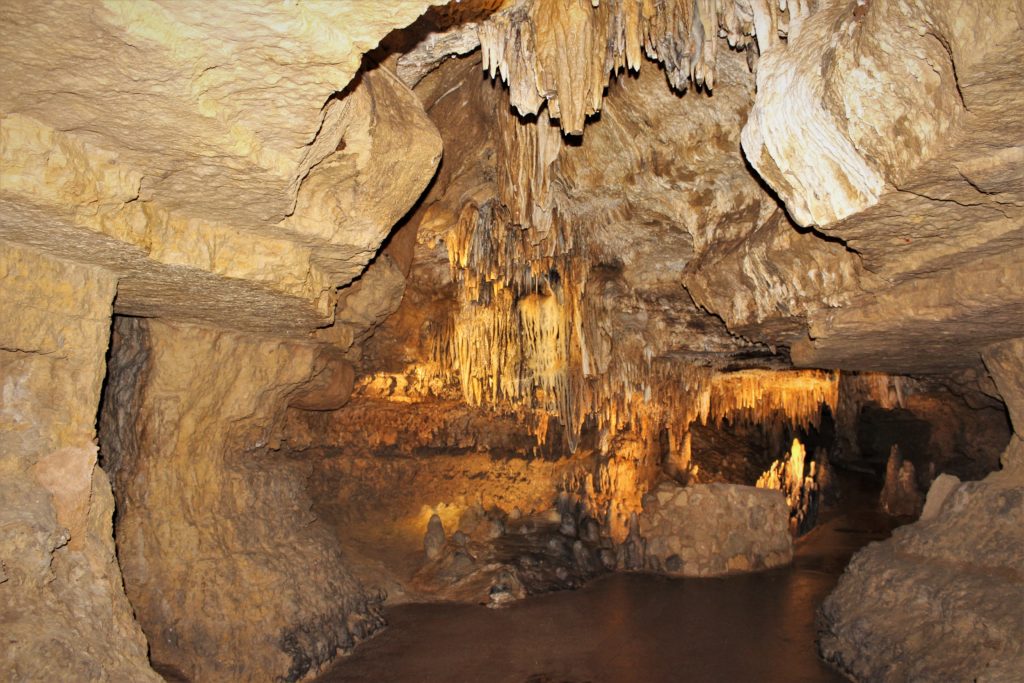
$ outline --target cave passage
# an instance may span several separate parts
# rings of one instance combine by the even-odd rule
[[[815,610],[835,584],[851,555],[866,543],[886,538],[897,521],[878,510],[875,480],[860,473],[844,476],[844,509],[824,515],[820,526],[797,544],[792,565],[759,573],[710,579],[676,579],[650,574],[614,574],[596,580],[579,590],[538,596],[500,610],[484,610],[475,605],[417,604],[385,609],[389,630],[317,679],[320,683],[490,681],[497,683],[559,683],[669,681],[785,681],[791,683],[839,682],[846,679],[822,662],[816,650]]]
[[[1024,68],[1024,0],[302,0],[0,0],[0,679],[18,683],[64,681],[159,683],[362,681],[573,683],[850,680],[862,683],[1019,683],[1024,680]]]

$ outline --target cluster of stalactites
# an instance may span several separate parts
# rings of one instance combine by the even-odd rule
[[[610,322],[614,313],[598,293],[586,294],[592,263],[585,236],[593,231],[569,211],[560,210],[557,174],[562,137],[550,118],[557,110],[554,106],[529,119],[509,114],[497,117],[495,144],[495,196],[469,198],[445,238],[452,278],[458,285],[458,305],[451,320],[435,327],[431,365],[460,386],[466,402],[544,416],[532,419],[539,442],[547,438],[550,417],[559,419],[571,451],[575,449],[585,422],[592,420],[606,452],[615,436],[627,429],[649,442],[667,425],[671,443],[680,447],[694,419],[787,420],[793,424],[817,423],[821,403],[835,405],[835,379],[823,373],[801,372],[783,379],[753,372],[716,375],[710,368],[660,359],[637,338],[617,338]],[[689,25],[701,11],[718,12],[716,2],[663,2],[656,13],[650,2],[602,2],[596,7],[540,0],[518,4],[490,21],[510,21],[506,28],[526,31],[522,22],[549,13],[550,21],[540,37],[528,31],[514,38],[539,49],[538,55],[552,55],[539,43],[575,22],[602,17],[621,42],[642,28],[643,41],[635,42],[637,66],[641,48],[663,50],[670,25]],[[563,57],[582,58],[594,53],[577,45]],[[735,28],[735,16],[725,23]]]
[[[639,70],[643,56],[663,64],[671,87],[683,92],[691,82],[710,90],[714,84],[719,37],[726,38],[731,48],[744,49],[753,45],[755,37],[761,54],[779,41],[781,35],[793,35],[809,12],[809,0],[524,0],[494,15],[478,28],[484,67],[493,78],[500,76],[509,86],[511,103],[521,114],[536,114],[546,102],[548,110],[567,134],[582,134],[586,118],[601,109],[603,95],[611,76],[625,68]]]
[[[918,390],[918,382],[908,377],[874,372],[844,373],[842,384],[842,397],[843,401],[857,407],[869,403],[875,403],[881,408],[889,410],[905,407],[907,397]]]
[[[819,427],[823,407],[827,406],[834,415],[839,398],[839,372],[808,370],[775,371],[771,370],[747,370],[715,375],[708,392],[701,397],[699,415],[702,422],[706,424],[710,417],[719,425],[723,419],[750,424],[769,424],[781,420],[792,426]]]
[[[480,202],[470,200],[465,205],[445,238],[453,279],[460,284],[467,300],[485,304],[492,291],[509,287],[517,297],[551,288],[553,279],[571,284],[585,282],[583,229],[557,208],[552,186],[554,168],[562,143],[557,127],[553,125],[544,111],[534,119],[528,121],[509,114],[498,116],[496,144],[496,196]]]
[[[525,121],[511,115],[498,117],[496,196],[479,203],[468,201],[445,238],[453,280],[459,285],[459,302],[445,338],[435,345],[434,360],[446,367],[459,382],[467,402],[473,405],[502,405],[559,417],[565,429],[571,448],[575,448],[586,410],[582,404],[584,368],[589,357],[582,308],[590,264],[582,237],[586,232],[569,216],[559,213],[551,191],[552,168],[562,143],[558,131],[543,112],[536,120]],[[547,435],[547,417],[534,420],[539,441]]]

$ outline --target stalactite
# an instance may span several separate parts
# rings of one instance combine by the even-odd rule
[[[650,444],[667,428],[671,450],[681,451],[693,420],[772,421],[793,425],[816,424],[822,405],[835,406],[835,376],[811,371],[783,374],[752,371],[721,374],[713,368],[659,357],[641,338],[616,339],[611,332],[616,311],[598,285],[588,292],[588,284],[608,276],[595,267],[587,238],[596,228],[573,213],[558,180],[563,139],[553,119],[571,110],[579,113],[600,105],[600,93],[612,68],[638,68],[642,53],[667,63],[669,78],[684,69],[687,79],[699,72],[710,88],[720,14],[727,34],[739,46],[753,16],[749,8],[715,0],[652,2],[648,0],[606,0],[595,7],[575,0],[529,0],[498,12],[480,26],[485,67],[510,79],[509,103],[525,112],[539,109],[521,106],[524,98],[570,91],[581,98],[570,106],[565,99],[526,117],[507,110],[497,117],[494,138],[494,195],[476,191],[468,196],[443,238],[459,299],[450,320],[434,323],[430,369],[420,373],[457,384],[468,404],[520,411],[541,444],[556,434],[575,452],[585,422],[593,423],[600,452],[609,453],[620,434],[628,431]],[[572,29],[601,39],[566,56],[553,36]],[[572,70],[585,72],[587,88],[597,88],[595,99],[577,92]],[[522,90],[519,70],[534,70],[530,89]],[[550,419],[556,419],[563,429],[551,429]]]
[[[624,69],[639,70],[643,57],[662,63],[671,86],[682,93],[693,83],[709,90],[713,89],[720,34],[734,50],[752,48],[755,37],[761,54],[776,45],[789,32],[795,32],[809,12],[810,3],[798,0],[524,0],[496,13],[478,27],[484,69],[493,78],[500,78],[509,86],[511,104],[522,114],[537,114],[546,102],[549,113],[567,134],[581,135],[587,118],[600,110],[604,92],[612,75]]]

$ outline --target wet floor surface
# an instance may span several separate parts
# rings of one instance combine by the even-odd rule
[[[857,548],[888,535],[892,524],[866,506],[832,518],[799,543],[794,563],[788,568],[718,579],[671,579],[654,575],[618,574],[598,579],[579,590],[536,596],[496,611],[477,605],[402,605],[386,610],[389,629],[361,646],[318,680],[322,682],[366,682],[651,683],[674,681],[727,682],[822,682],[846,680],[817,659],[814,613]]]

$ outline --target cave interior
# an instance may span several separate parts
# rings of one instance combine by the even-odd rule
[[[5,0],[0,9],[0,675],[11,681],[706,681],[979,681],[1024,681],[1024,1],[1020,0],[419,0],[367,1]]]

